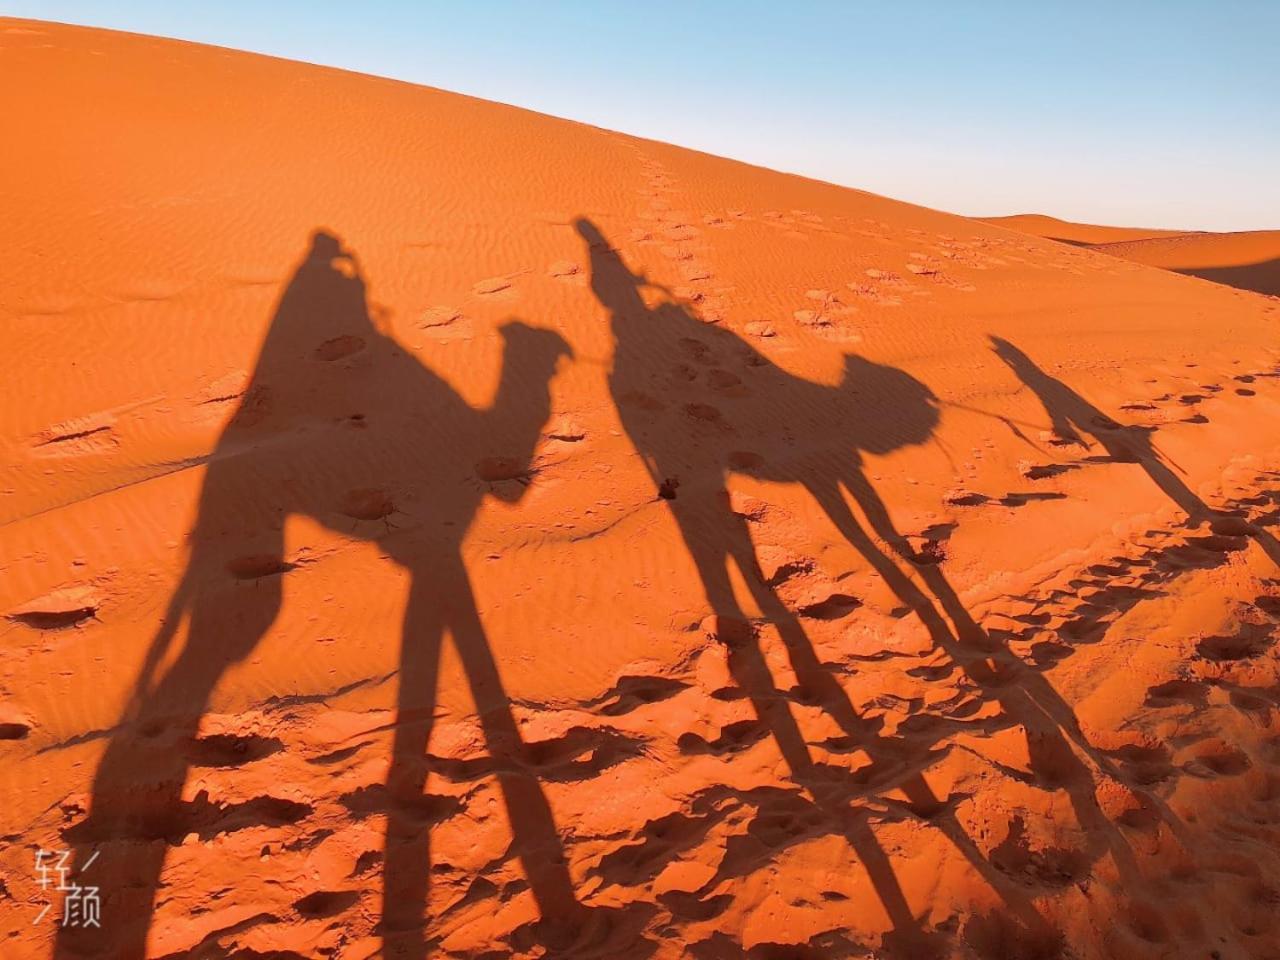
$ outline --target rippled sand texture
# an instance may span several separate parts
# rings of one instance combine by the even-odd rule
[[[1280,940],[1280,661],[1280,390],[1276,300],[1004,228],[432,89],[181,42],[0,19],[0,108],[9,134],[0,156],[0,384],[0,956],[8,958],[732,957],[1275,958]],[[39,849],[69,852],[70,875],[101,890],[101,929],[58,928],[59,895],[37,884]]]

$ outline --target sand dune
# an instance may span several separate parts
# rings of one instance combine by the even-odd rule
[[[977,218],[985,222],[1059,241],[1087,246],[1111,243],[1126,242],[1184,235],[1185,231],[1121,227],[1076,223],[1040,214],[1020,214],[1005,216]]]
[[[0,19],[1,102],[17,147],[0,152],[0,208],[12,242],[0,265],[0,452],[0,954],[15,958],[335,957],[1064,957],[1276,956],[1280,886],[1280,544],[1280,303],[1000,227],[433,89],[171,40]],[[101,927],[59,926],[68,904],[33,868],[39,851],[68,852],[68,879],[101,890]]]
[[[1148,239],[1134,242],[1110,243],[1094,247],[1100,252],[1238,288],[1272,296],[1280,296],[1280,230],[1213,234],[1190,234],[1173,237]]]
[[[1017,215],[1006,217],[988,218],[984,221],[1035,235],[1080,245],[1113,256],[1242,289],[1272,296],[1280,296],[1280,230],[1232,232],[1228,233],[1159,231],[1075,224],[1037,215]]]

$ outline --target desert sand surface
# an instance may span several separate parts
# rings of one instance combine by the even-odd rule
[[[1204,232],[1150,231],[1137,228],[1110,227],[1071,223],[1040,215],[1015,215],[1006,217],[982,218],[987,222],[1048,238],[1084,246],[1097,251],[1128,260],[1271,296],[1280,296],[1280,230],[1225,232]]]
[[[0,838],[0,957],[9,958],[911,958],[1280,958],[1280,544],[1280,302],[985,223],[429,88],[171,40],[0,19],[1,102],[10,138],[0,160],[6,254],[0,261]],[[40,852],[65,854],[68,882],[101,891],[100,927],[85,926],[34,867]]]

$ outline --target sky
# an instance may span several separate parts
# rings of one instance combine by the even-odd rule
[[[970,215],[1040,212],[1087,222],[1167,228],[1226,230],[1280,228],[1280,191],[1273,172],[1280,154],[1280,3],[1275,0],[1035,0],[915,0],[905,3],[702,0],[626,2],[561,0],[416,0],[220,0],[199,5],[160,0],[4,0],[0,13],[186,39],[328,65],[444,88]]]

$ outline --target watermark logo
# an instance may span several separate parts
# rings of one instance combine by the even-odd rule
[[[58,921],[63,927],[101,927],[101,905],[99,888],[79,882],[86,874],[98,857],[100,851],[94,851],[76,872],[70,864],[72,850],[47,850],[40,848],[35,853],[35,877],[40,889],[48,894],[61,894],[62,911]],[[44,905],[33,923],[38,924],[54,910],[55,902],[51,900]]]

